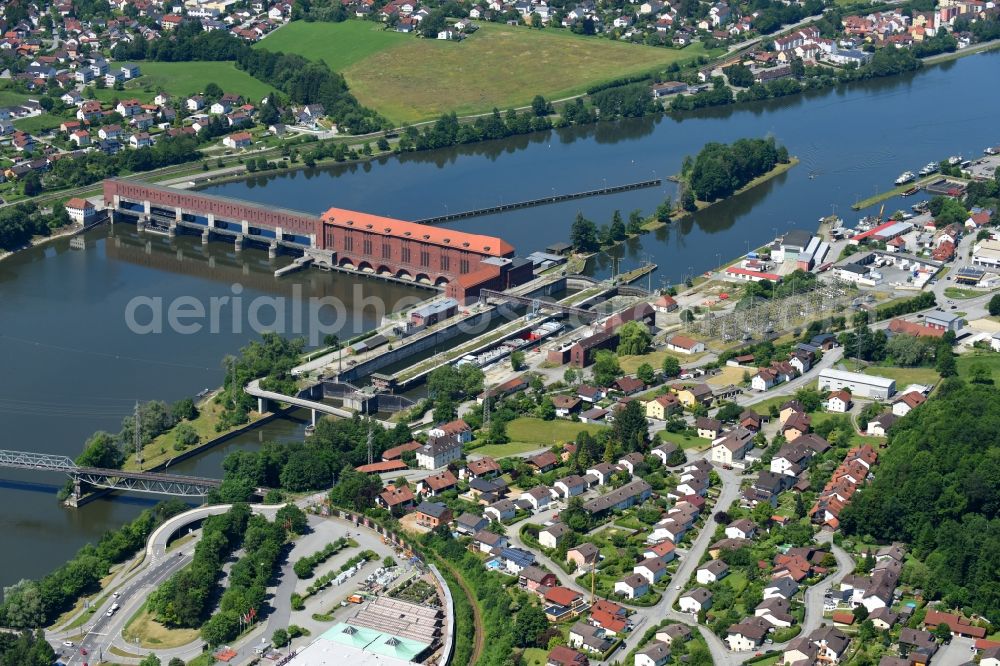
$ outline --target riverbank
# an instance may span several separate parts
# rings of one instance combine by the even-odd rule
[[[919,190],[931,183],[944,178],[967,183],[971,182],[968,178],[953,176],[944,176],[940,173],[936,173],[902,185],[894,187],[884,192],[879,193],[858,202],[852,205],[852,210],[859,211],[871,207],[889,199],[893,198],[915,188]]]
[[[771,170],[753,179],[727,197],[710,202],[695,200],[695,205],[698,212],[705,210],[713,206],[739,196],[768,181],[786,172],[799,163],[798,157],[790,156],[788,162],[784,163],[779,163]]]
[[[41,247],[51,242],[67,236],[73,235],[83,230],[83,226],[78,223],[73,223],[54,231],[50,236],[39,236],[34,238],[23,246],[10,251],[0,252],[0,262],[20,252],[34,248]]]

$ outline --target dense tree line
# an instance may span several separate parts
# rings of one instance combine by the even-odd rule
[[[241,349],[238,357],[227,356],[223,362],[226,372],[222,390],[215,400],[224,407],[225,411],[218,427],[220,431],[249,421],[249,412],[257,408],[257,400],[245,393],[244,388],[251,380],[262,378],[261,388],[287,394],[297,393],[296,383],[290,372],[298,361],[305,344],[303,339],[287,339],[273,332],[265,332],[260,341],[252,341]]]
[[[43,631],[39,630],[34,633],[26,631],[19,634],[0,632],[0,666],[49,666],[55,662],[56,658],[55,652],[44,636]]]
[[[38,581],[24,580],[4,589],[3,603],[0,607],[0,625],[16,628],[31,628],[49,625],[62,613],[71,608],[80,595],[94,591],[102,578],[107,575],[112,565],[124,561],[145,546],[148,537],[163,521],[189,508],[182,501],[173,500],[157,504],[154,508],[143,511],[135,520],[103,535],[97,545],[87,544],[69,561]]]
[[[199,22],[193,20],[184,22],[171,33],[149,43],[140,40],[117,47],[114,53],[115,59],[134,60],[146,59],[172,62],[189,61],[235,61],[239,67],[252,76],[272,85],[288,97],[295,104],[323,104],[326,113],[342,127],[356,134],[371,132],[383,128],[387,122],[372,110],[362,106],[350,92],[344,77],[333,71],[324,63],[311,61],[299,55],[278,53],[253,48],[227,31],[204,32]]]
[[[243,555],[229,571],[225,589],[217,608],[201,628],[201,636],[211,645],[218,645],[230,641],[239,635],[242,623],[252,620],[260,621],[267,593],[266,588],[281,562],[288,535],[280,514],[273,523],[258,514],[249,518],[242,540]],[[283,508],[301,512],[297,507],[291,506]]]
[[[777,146],[773,138],[766,139],[741,139],[730,145],[714,142],[706,144],[692,161],[686,160],[682,175],[697,198],[703,201],[711,202],[729,196],[755,178],[768,172],[780,162],[787,162],[789,158],[787,151],[783,146]]]
[[[45,187],[52,189],[83,186],[108,178],[124,174],[142,172],[192,161],[200,158],[201,154],[198,148],[198,139],[187,136],[170,137],[162,135],[153,146],[142,148],[121,150],[113,156],[96,150],[58,160],[53,165],[51,170],[44,178]]]
[[[877,307],[874,312],[874,321],[878,321],[916,312],[936,306],[936,300],[935,295],[931,292],[923,292],[911,298],[899,300],[893,303]]]
[[[1000,563],[996,557],[1000,549],[1000,396],[992,386],[966,385],[956,379],[946,380],[935,398],[897,423],[890,436],[890,445],[882,456],[873,484],[855,496],[840,518],[845,534],[875,537],[879,542],[908,541],[916,559],[907,562],[902,574],[905,582],[924,590],[925,599],[943,599],[948,607],[969,608],[1000,624]],[[961,418],[974,413],[976,418]]]
[[[86,467],[121,468],[130,452],[134,450],[136,419],[135,414],[123,417],[121,430],[115,435],[100,430],[90,437],[85,444],[83,452],[76,458],[76,464]],[[145,446],[158,436],[172,428],[182,421],[195,418],[198,412],[191,398],[185,398],[169,406],[161,401],[149,401],[138,406],[139,438],[140,443]]]
[[[412,435],[407,426],[402,423],[392,430],[370,425],[358,416],[352,419],[337,420],[323,419],[318,422],[313,436],[304,442],[282,443],[267,443],[258,451],[236,451],[223,460],[224,478],[222,486],[212,499],[226,502],[247,500],[256,487],[279,488],[293,493],[332,487],[335,477],[343,481],[348,478],[347,469],[367,463],[367,440],[370,429],[375,456],[379,457],[384,450],[411,440]],[[363,496],[360,488],[351,488],[359,499],[373,499],[374,495]]]
[[[605,89],[591,95],[590,102],[597,111],[601,120],[610,120],[625,117],[641,117],[647,114],[660,111],[660,107],[653,99],[650,87],[647,83],[639,83]]]
[[[174,575],[149,596],[148,608],[156,617],[158,621],[168,626],[197,628],[207,621],[214,607],[218,594],[218,580],[221,575],[223,562],[241,545],[251,514],[249,506],[245,504],[235,504],[227,513],[206,518],[202,527],[202,536],[196,547],[192,562]]]
[[[0,209],[0,250],[13,250],[23,246],[35,236],[47,236],[51,234],[52,229],[62,226],[70,221],[63,206],[57,206],[57,211],[53,216],[48,216],[42,213],[35,203],[24,203]]]

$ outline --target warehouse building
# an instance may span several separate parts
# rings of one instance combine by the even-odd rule
[[[820,372],[818,383],[818,390],[822,392],[837,391],[843,389],[849,390],[854,397],[861,397],[880,400],[889,398],[896,392],[894,380],[887,378],[832,369],[827,369]]]

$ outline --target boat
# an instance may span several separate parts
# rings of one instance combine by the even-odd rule
[[[960,164],[963,160],[962,156],[952,156],[948,158],[948,165],[953,166]]]
[[[914,173],[910,171],[907,171],[902,174],[894,181],[897,186],[903,185],[916,179],[916,177]]]
[[[916,187],[912,187],[900,193],[903,196],[910,196],[917,193],[920,189]]]
[[[939,167],[938,163],[930,162],[922,168],[919,172],[919,176],[925,176],[930,175],[938,171]]]

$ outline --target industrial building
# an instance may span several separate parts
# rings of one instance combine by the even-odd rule
[[[854,397],[861,397],[878,400],[888,399],[896,392],[894,379],[832,369],[821,370],[818,381],[818,390],[822,392],[828,392],[848,389]]]

